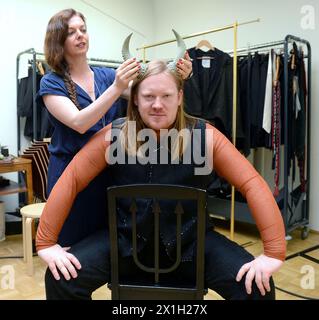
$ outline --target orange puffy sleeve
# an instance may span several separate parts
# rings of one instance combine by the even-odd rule
[[[224,135],[211,125],[206,124],[207,138],[208,147],[213,149],[212,158],[213,168],[219,176],[224,178],[238,190],[239,190],[246,200],[261,236],[264,248],[264,254],[270,257],[279,259],[283,261],[285,259],[286,251],[285,230],[281,213],[268,185],[250,163],[234,146]]]
[[[95,134],[87,143],[76,155],[67,167],[55,185],[51,192],[40,219],[36,239],[36,245],[37,251],[55,245],[58,239],[58,236],[75,200],[76,196],[80,192],[107,166],[105,154],[109,142],[105,139],[106,135],[110,133],[112,123]]]

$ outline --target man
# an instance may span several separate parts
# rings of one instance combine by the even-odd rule
[[[113,184],[118,185],[138,183],[167,183],[191,186],[205,189],[209,182],[210,170],[199,171],[205,166],[214,170],[237,188],[246,199],[261,235],[264,247],[264,253],[255,258],[240,246],[211,229],[206,230],[205,251],[205,285],[227,299],[274,299],[274,286],[271,275],[280,268],[285,257],[285,235],[283,223],[279,209],[267,184],[252,166],[218,130],[202,120],[187,116],[183,110],[183,82],[174,69],[170,68],[162,61],[152,61],[132,87],[128,109],[127,118],[117,121],[98,132],[75,157],[58,181],[51,193],[41,218],[37,236],[38,255],[49,265],[46,275],[46,291],[48,299],[89,299],[93,291],[110,280],[109,242],[107,230],[96,233],[75,245],[68,251],[57,244],[59,232],[78,193],[98,174],[105,169],[110,170]],[[192,276],[194,264],[194,227],[197,221],[190,205],[186,210],[186,217],[182,225],[182,236],[183,248],[180,274],[186,279]],[[120,244],[119,248],[122,259],[132,262],[131,249],[131,222],[126,201],[119,201],[118,208]],[[138,246],[140,255],[146,259],[150,250],[152,235],[149,226],[151,206],[142,199],[137,205],[139,214],[138,227],[142,231]],[[172,259],[174,248],[168,241],[169,233],[164,231],[161,243],[162,248],[161,255],[166,260]],[[182,144],[178,135],[169,146],[166,138],[173,128],[179,133],[184,132]],[[205,163],[196,163],[194,154],[199,150],[205,154]],[[169,215],[161,215],[161,224],[169,228]],[[133,120],[136,135],[129,134]],[[141,138],[145,135],[149,135],[146,147]],[[188,162],[184,160],[189,150],[192,155]],[[160,157],[163,149],[167,151],[167,157]],[[158,154],[154,157],[150,156],[154,152]],[[165,158],[168,162],[160,163]],[[126,272],[130,272],[128,264]]]

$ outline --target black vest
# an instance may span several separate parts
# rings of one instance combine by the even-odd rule
[[[133,164],[114,164],[109,167],[112,175],[112,182],[116,185],[156,183],[157,184],[173,184],[193,187],[206,190],[207,186],[212,178],[212,173],[207,175],[196,175],[194,169],[203,166],[196,164],[193,158],[190,164],[183,164],[181,160],[178,164],[160,164],[158,160],[157,164],[140,164],[138,160]],[[161,239],[170,258],[174,259],[176,248],[176,218],[175,209],[178,201],[160,201],[160,231]],[[181,202],[184,212],[182,216],[182,261],[191,260],[194,254],[196,228],[196,203],[190,200]],[[139,252],[145,246],[146,242],[153,240],[154,220],[154,215],[152,209],[153,199],[136,199],[137,211],[137,244]],[[129,256],[132,252],[131,214],[129,210],[131,203],[131,199],[119,199],[117,205],[119,249],[122,256]],[[196,143],[196,149],[204,155],[205,145],[205,122],[202,120],[198,120],[195,125],[195,129],[199,129],[200,135],[196,135],[199,141],[192,139],[191,150],[193,150]],[[122,118],[113,122],[113,128],[120,128],[126,119]],[[157,158],[159,160],[159,151]]]

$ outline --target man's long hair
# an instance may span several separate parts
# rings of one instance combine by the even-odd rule
[[[148,77],[164,73],[170,75],[174,80],[178,91],[183,90],[183,80],[176,72],[169,69],[166,62],[161,60],[155,60],[148,63],[147,70],[143,76],[135,81],[131,89],[131,92],[128,104],[127,115],[126,121],[124,123],[122,128],[124,135],[123,134],[122,145],[130,156],[136,156],[139,148],[143,143],[142,141],[134,141],[131,139],[136,139],[139,131],[143,129],[147,128],[142,119],[138,110],[138,107],[135,103],[133,98],[137,96],[140,85]],[[195,125],[197,119],[187,115],[184,111],[184,105],[182,101],[178,108],[176,119],[171,129],[175,129],[179,132],[183,132],[182,130],[187,128],[191,130]],[[178,139],[171,147],[171,151],[172,159],[180,158],[188,145],[189,141],[183,137],[183,139]],[[135,121],[136,125],[136,137],[129,136],[128,131],[128,121]],[[136,150],[132,150],[132,146],[136,146]]]

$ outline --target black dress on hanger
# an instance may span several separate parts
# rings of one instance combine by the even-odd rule
[[[200,49],[192,48],[187,50],[193,61],[193,76],[189,80],[185,82],[184,90],[185,98],[185,111],[191,115],[203,118],[214,124],[217,128],[229,138],[232,136],[232,121],[233,99],[233,66],[232,57],[220,50],[216,48],[214,50],[204,51]],[[238,103],[237,112],[237,136],[239,139],[244,137],[241,116],[241,111]]]

